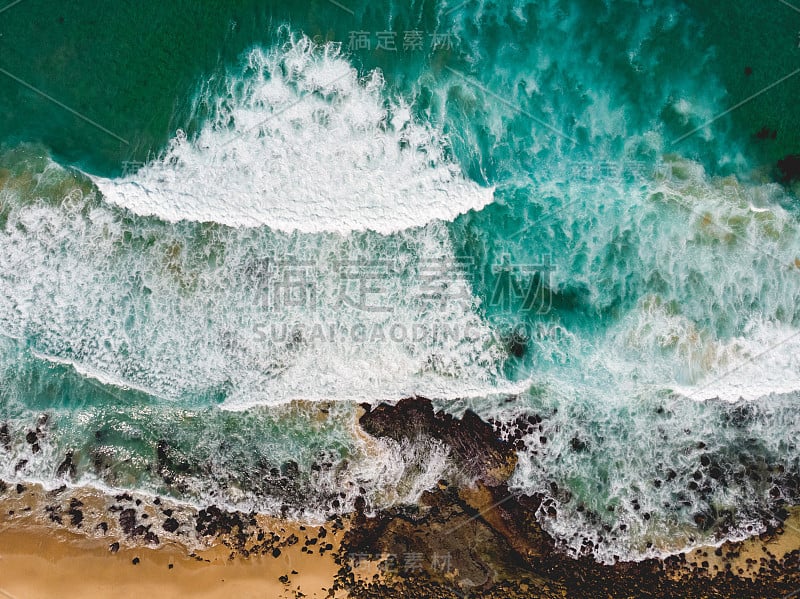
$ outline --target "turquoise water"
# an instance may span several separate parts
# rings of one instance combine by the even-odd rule
[[[543,525],[572,553],[592,552],[600,560],[632,559],[755,531],[780,498],[794,499],[797,467],[798,309],[800,249],[794,189],[774,183],[776,159],[796,151],[797,15],[780,4],[731,4],[733,20],[700,3],[596,2],[370,4],[366,3],[203,3],[104,8],[79,3],[50,8],[30,0],[0,13],[0,226],[1,417],[10,430],[0,477],[58,485],[57,468],[67,450],[75,451],[75,484],[141,489],[194,501],[310,517],[350,510],[359,492],[375,507],[414,501],[440,478],[458,476],[441,447],[367,442],[353,432],[357,404],[424,394],[455,414],[469,406],[487,418],[537,421],[526,433],[513,489],[546,494],[559,516],[539,515]],[[48,414],[34,453],[26,436],[44,413]],[[732,112],[725,111],[783,79]]]

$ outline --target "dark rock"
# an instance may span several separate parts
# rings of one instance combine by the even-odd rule
[[[74,526],[79,527],[84,518],[82,510],[74,510],[70,512],[71,520],[71,524]]]
[[[50,416],[46,413],[41,413],[37,419],[37,425],[36,430],[37,434],[42,432],[46,428],[49,423]]]
[[[777,166],[780,173],[780,181],[785,184],[787,184],[800,179],[800,154],[793,155],[789,155],[778,161]]]
[[[529,514],[517,501],[509,501],[512,497],[506,484],[516,465],[516,453],[512,445],[498,437],[493,426],[481,420],[474,412],[467,410],[460,420],[441,412],[435,414],[429,400],[417,397],[402,400],[393,406],[383,403],[365,413],[360,420],[361,425],[370,435],[387,437],[400,441],[407,439],[413,442],[424,442],[428,439],[436,439],[448,446],[456,465],[475,482],[475,486],[458,489],[459,500],[464,502],[466,509],[477,513],[521,555],[532,558],[545,550],[539,525],[530,515],[536,512],[539,500],[535,499]]]
[[[76,475],[76,468],[73,462],[73,458],[74,454],[73,450],[69,450],[66,454],[64,459],[58,467],[56,473],[56,477],[62,477],[67,476],[70,478],[74,478]]]
[[[573,450],[577,452],[584,452],[587,448],[587,444],[583,441],[577,437],[573,437],[571,441],[570,440],[570,445]]]
[[[50,521],[60,524],[64,523],[61,516],[61,510],[59,506],[47,505],[49,506],[45,506],[45,511],[48,515]]]
[[[456,462],[461,470],[488,486],[496,486],[508,479],[516,466],[516,455],[511,445],[499,439],[491,425],[483,421],[472,410],[467,410],[460,420],[443,413],[434,414],[430,400],[418,397],[402,400],[395,405],[382,403],[362,416],[360,422],[363,429],[375,437],[388,437],[398,441],[405,439],[416,441],[426,437],[440,440],[451,448]]]
[[[229,534],[235,530],[243,531],[247,528],[247,523],[242,517],[242,513],[236,513],[224,512],[216,506],[213,505],[199,511],[196,517],[196,522],[195,529],[201,536],[209,536],[223,534]]]
[[[281,476],[289,478],[297,478],[299,475],[299,466],[295,461],[291,460],[286,462],[281,465],[280,470]]]
[[[506,347],[509,353],[516,358],[520,358],[524,357],[528,349],[529,340],[526,335],[518,331],[513,331],[505,340]]]
[[[157,443],[156,453],[159,466],[166,463],[168,459],[168,453],[167,455],[168,447],[168,443],[164,440],[159,440]]]
[[[173,518],[169,518],[165,520],[162,526],[164,530],[171,533],[176,531],[179,527],[179,524],[177,520]]]
[[[9,428],[7,423],[3,423],[0,427],[0,444],[7,451],[11,449],[11,440]]]
[[[123,531],[126,535],[131,536],[134,534],[136,527],[136,512],[133,508],[129,508],[122,511],[119,516],[119,522]]]
[[[62,494],[68,487],[63,484],[58,487],[54,489],[47,492],[47,497],[51,497],[55,498]],[[74,501],[78,501],[74,499],[70,501],[70,505],[72,505]],[[81,505],[83,503],[77,502]]]
[[[755,135],[756,138],[761,140],[770,139],[776,139],[777,135],[777,130],[771,130],[767,127],[764,127],[758,131]]]

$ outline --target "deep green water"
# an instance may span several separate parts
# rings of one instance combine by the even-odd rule
[[[798,309],[800,282],[796,192],[775,182],[777,159],[798,151],[799,13],[781,3],[620,2],[220,3],[57,4],[25,0],[0,13],[0,415],[12,433],[0,476],[58,484],[56,469],[68,448],[76,451],[76,483],[138,489],[249,509],[299,511],[308,493],[317,514],[349,510],[360,486],[373,506],[413,501],[439,478],[457,476],[438,447],[383,445],[369,448],[351,433],[356,404],[424,394],[455,414],[470,406],[486,417],[542,416],[520,457],[514,489],[550,494],[560,516],[542,524],[576,554],[591,546],[598,559],[632,558],[755,530],[779,497],[794,498],[790,475],[797,471]],[[51,416],[35,454],[25,438],[43,412]],[[311,403],[327,406],[322,420]]]

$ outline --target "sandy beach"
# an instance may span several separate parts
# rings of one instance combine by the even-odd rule
[[[362,597],[371,582],[399,597],[423,597],[416,593],[413,580],[404,582],[402,587],[395,586],[398,580],[387,579],[377,562],[368,561],[353,569],[358,583],[355,595],[342,588],[331,589],[335,580],[341,580],[341,569],[335,558],[342,547],[343,533],[339,532],[327,537],[335,546],[333,551],[322,553],[302,549],[308,545],[300,542],[284,548],[276,558],[271,554],[232,555],[229,547],[221,540],[204,550],[192,552],[182,545],[168,542],[157,548],[138,546],[110,550],[108,539],[96,538],[40,524],[21,525],[6,518],[0,528],[0,596],[12,599],[117,597],[121,598],[149,596],[154,598],[201,597],[268,597],[277,599]],[[733,590],[746,581],[762,577],[770,570],[770,563],[785,562],[800,551],[800,511],[793,508],[783,527],[766,535],[756,536],[738,543],[727,543],[720,547],[701,547],[687,554],[680,564],[673,562],[665,563],[667,578],[687,591],[687,596],[696,596],[704,578],[713,586],[724,583],[729,590],[713,596],[734,596]],[[533,578],[507,588],[508,597],[529,597],[528,590],[538,589],[543,597],[586,596],[560,582]],[[314,537],[311,527],[272,519],[259,521],[260,526],[283,538],[293,535],[306,540]],[[609,567],[604,573],[613,579],[620,572]],[[503,596],[488,590],[487,597]],[[753,596],[773,597],[767,593]],[[435,595],[448,598],[453,594]],[[576,569],[584,566],[575,562]]]
[[[296,597],[299,590],[307,597],[329,597],[328,588],[338,568],[330,555],[324,556],[301,553],[299,549],[284,552],[277,559],[270,556],[228,559],[226,551],[218,547],[198,554],[198,558],[190,558],[182,547],[122,549],[113,555],[104,542],[83,539],[78,536],[40,528],[3,530],[0,534],[0,594],[17,599],[61,597],[66,598],[115,597],[122,598],[147,596],[168,598],[189,596],[209,598],[224,597]],[[340,590],[334,596],[338,598],[347,596]],[[286,584],[279,579],[286,575]]]
[[[3,501],[0,516],[0,595],[18,599],[60,597],[183,597],[188,595],[196,597],[346,597],[344,591],[328,592],[339,569],[332,552],[321,550],[328,543],[318,543],[320,527],[256,516],[258,532],[245,542],[250,549],[232,551],[223,534],[208,541],[209,547],[193,551],[182,543],[166,540],[154,547],[114,534],[115,530],[98,532],[99,522],[112,522],[102,504],[103,497],[94,490],[78,490],[81,500],[81,527],[73,532],[60,524],[41,522],[41,506],[52,507],[53,501],[41,488],[30,486],[20,493],[10,489]],[[342,530],[325,531],[324,540],[339,546]],[[271,546],[258,550],[252,548],[259,538],[271,540]],[[143,503],[138,506],[141,514],[155,511]],[[74,492],[68,502],[75,502]]]

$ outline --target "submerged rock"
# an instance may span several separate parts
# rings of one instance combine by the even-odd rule
[[[7,423],[3,423],[0,427],[0,444],[7,451],[11,449],[11,440],[9,428]]]
[[[58,467],[56,472],[56,476],[60,478],[66,475],[70,478],[74,478],[76,475],[76,468],[73,462],[73,458],[74,454],[73,450],[69,450],[66,454],[64,459]]]
[[[428,399],[416,397],[402,400],[394,405],[383,403],[373,409],[367,404],[362,405],[367,412],[360,418],[360,425],[368,433],[377,437],[388,437],[400,442],[404,438],[412,441],[425,437],[439,440],[450,448],[455,461],[460,470],[476,480],[490,487],[494,487],[505,482],[513,473],[517,459],[512,446],[498,438],[492,426],[482,420],[472,410],[467,410],[460,420],[442,412],[434,414],[433,407]]]
[[[793,155],[789,155],[778,161],[777,166],[780,173],[780,178],[781,182],[787,184],[800,179],[800,154]]]
[[[361,427],[371,435],[388,437],[400,442],[403,438],[415,441],[425,437],[435,439],[447,445],[458,468],[467,474],[470,482],[457,490],[457,495],[468,520],[480,519],[490,525],[494,534],[502,536],[510,547],[526,559],[533,559],[550,548],[550,542],[543,544],[544,534],[534,516],[538,504],[524,507],[509,490],[506,483],[516,468],[517,457],[512,445],[498,437],[493,426],[468,409],[460,419],[441,412],[435,414],[429,400],[417,397],[402,400],[395,405],[382,404],[364,414],[360,420]]]
[[[711,567],[706,551],[696,563],[689,563],[685,555],[606,565],[597,562],[589,555],[575,559],[560,552],[554,540],[538,524],[538,514],[548,514],[543,498],[511,494],[506,485],[516,463],[512,447],[495,436],[494,429],[469,410],[461,419],[434,412],[429,400],[415,397],[392,405],[382,404],[362,415],[361,425],[370,435],[400,440],[436,439],[448,446],[454,460],[474,476],[459,487],[442,483],[435,491],[423,493],[419,506],[393,507],[370,517],[358,511],[338,553],[345,558],[335,588],[345,588],[353,599],[383,596],[432,597],[541,598],[650,597],[781,597],[800,589],[800,547],[781,558],[754,563],[750,576],[730,560],[739,559],[741,543],[727,542],[714,554],[724,561]],[[693,517],[700,528],[727,516],[722,513],[699,511]],[[703,469],[719,468],[713,455],[702,454],[698,460]],[[373,578],[374,567],[367,567],[359,579],[360,561],[371,561],[381,575]],[[578,437],[570,443],[570,449],[577,452],[589,449]],[[771,535],[783,534],[783,527],[770,527]],[[773,518],[781,521],[790,514],[784,510]],[[671,481],[677,474],[670,469],[665,478]],[[552,510],[549,517],[558,518],[558,513]],[[636,499],[635,511],[643,508]],[[772,536],[764,543],[775,543]]]

